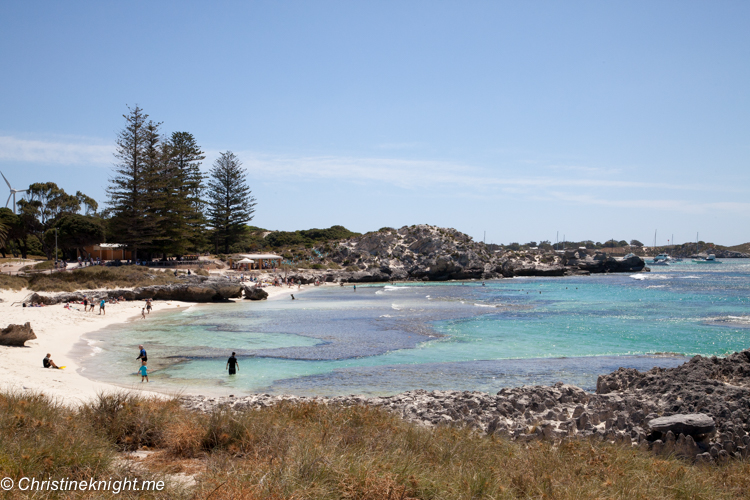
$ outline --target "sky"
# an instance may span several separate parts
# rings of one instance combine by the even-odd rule
[[[221,152],[232,151],[242,160],[257,204],[253,225],[287,231],[339,224],[358,232],[423,223],[458,229],[487,243],[569,240],[637,239],[660,244],[700,240],[732,245],[750,240],[750,1],[543,1],[431,1],[1,2],[0,13],[0,169],[16,189],[51,180],[72,194],[79,190],[104,203],[113,165],[114,142],[130,106],[138,105],[167,132],[190,131],[206,153],[205,173]],[[4,183],[0,185],[0,204],[9,194]]]

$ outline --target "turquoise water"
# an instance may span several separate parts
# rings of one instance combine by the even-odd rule
[[[495,391],[505,386],[566,381],[593,390],[597,375],[625,366],[648,369],[654,366],[675,366],[694,354],[723,355],[750,347],[750,260],[742,259],[715,265],[679,264],[640,274],[555,278],[532,278],[488,281],[390,285],[358,285],[356,292],[350,287],[324,287],[297,294],[297,299],[194,306],[182,311],[167,312],[87,336],[83,367],[88,377],[127,385],[137,381],[137,344],[147,345],[153,388],[208,394],[239,394],[255,392],[332,395],[356,393],[389,394],[415,388]],[[229,378],[223,368],[230,351],[236,351],[241,362],[239,375]]]

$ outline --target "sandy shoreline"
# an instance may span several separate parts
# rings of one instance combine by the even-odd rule
[[[26,342],[26,347],[14,347],[0,346],[1,369],[0,390],[8,390],[42,392],[67,404],[76,405],[95,397],[98,393],[131,389],[155,395],[162,393],[146,391],[139,383],[128,386],[118,386],[89,379],[81,374],[79,363],[73,351],[85,334],[105,329],[113,324],[124,323],[139,318],[145,302],[141,301],[122,302],[118,304],[106,304],[106,315],[98,315],[98,306],[95,312],[83,312],[83,305],[75,305],[68,311],[62,304],[35,308],[22,308],[20,302],[32,292],[24,289],[20,291],[0,290],[0,329],[12,324],[24,324],[29,321],[37,339]],[[290,299],[288,294],[304,292],[315,287],[305,285],[300,289],[280,287],[266,287],[270,300]],[[163,311],[189,307],[192,303],[173,301],[154,301],[153,312]],[[50,352],[54,361],[59,366],[66,366],[65,370],[43,369],[41,360]]]

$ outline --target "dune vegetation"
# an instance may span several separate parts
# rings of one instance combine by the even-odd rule
[[[350,407],[286,403],[264,409],[239,412],[219,410],[206,414],[185,410],[177,400],[158,400],[120,393],[100,396],[97,400],[77,408],[69,408],[38,394],[0,393],[0,476],[17,480],[24,476],[79,479],[94,477],[161,479],[167,481],[163,492],[121,492],[121,498],[341,499],[345,498],[368,499],[591,498],[666,498],[715,499],[744,498],[750,486],[750,464],[737,460],[723,466],[694,466],[677,459],[656,457],[648,453],[612,444],[579,440],[554,444],[543,442],[518,444],[463,428],[443,427],[429,429],[412,424],[382,410],[362,406]],[[75,492],[64,498],[97,498],[97,492]],[[134,459],[126,453],[133,450],[148,451],[143,459]],[[57,498],[51,492],[34,498]],[[184,477],[192,477],[195,483],[185,483]]]
[[[0,275],[0,288],[20,289],[25,288],[35,291],[60,292],[71,292],[79,290],[103,288],[125,288],[152,285],[162,285],[176,282],[177,278],[171,273],[138,266],[107,267],[101,266],[93,266],[73,270],[69,272],[28,274],[23,276],[14,276]]]

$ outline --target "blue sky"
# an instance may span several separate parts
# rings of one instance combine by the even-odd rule
[[[138,104],[167,131],[191,131],[207,154],[206,171],[220,151],[232,150],[242,160],[258,203],[254,225],[289,230],[340,224],[357,231],[422,223],[454,227],[488,243],[554,239],[557,231],[571,240],[639,239],[651,243],[658,228],[659,243],[692,241],[699,230],[702,240],[733,244],[750,241],[750,7],[747,1],[697,2],[452,2],[430,1],[326,2],[2,2],[0,8],[0,169],[17,188],[38,181],[54,181],[71,193],[79,189],[103,202],[113,160],[114,141],[129,105]],[[0,203],[7,198],[7,186],[1,185]]]

